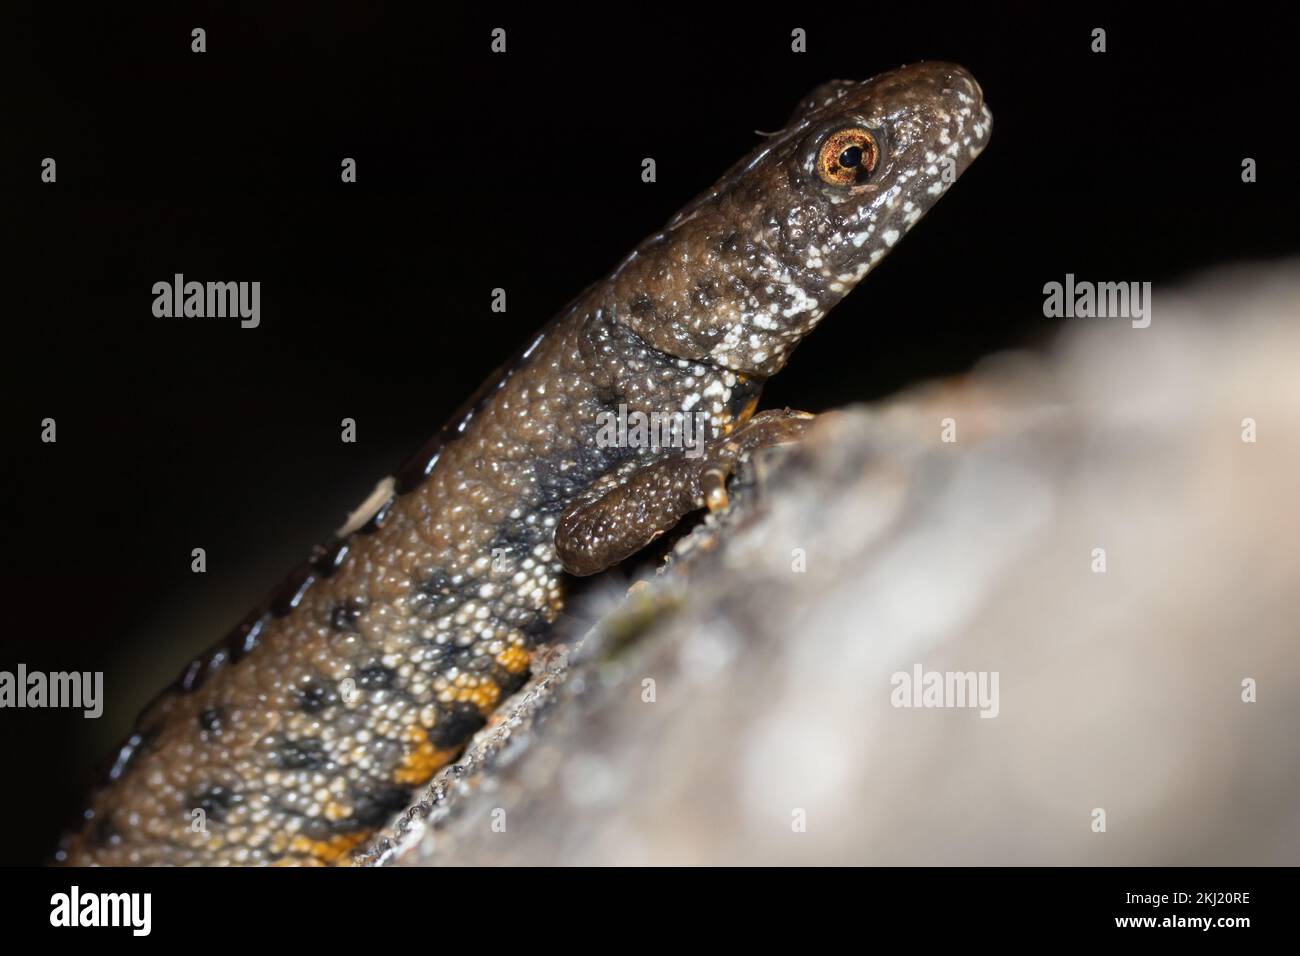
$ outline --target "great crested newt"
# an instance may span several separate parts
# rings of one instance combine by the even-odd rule
[[[561,312],[353,516],[353,520],[211,650],[195,659],[141,715],[55,859],[66,864],[337,865],[413,800],[417,789],[450,762],[530,673],[530,660],[561,610],[566,574],[590,575],[626,559],[693,510],[726,508],[726,478],[738,459],[756,446],[795,439],[811,416],[789,411],[754,412],[763,383],[785,365],[797,343],[887,254],[981,152],[992,128],[979,86],[961,66],[925,61],[860,81],[834,81],[813,90],[787,122]],[[702,455],[668,443],[598,442],[601,421],[616,412],[700,416],[706,425]]]

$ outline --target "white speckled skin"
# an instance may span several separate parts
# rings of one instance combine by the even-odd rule
[[[348,862],[355,847],[403,806],[526,679],[531,653],[562,606],[564,570],[591,574],[637,548],[700,502],[701,460],[682,469],[681,449],[600,447],[597,416],[613,409],[704,412],[714,435],[731,434],[751,416],[764,379],[783,367],[793,348],[946,190],[945,157],[955,179],[984,146],[991,124],[978,87],[962,68],[933,62],[896,70],[865,82],[821,86],[790,122],[563,312],[397,482],[395,495],[292,576],[268,608],[259,608],[147,709],[58,858],[68,864],[324,864]],[[825,135],[848,126],[869,128],[879,143],[879,159],[869,180],[849,188],[819,180],[812,164]],[[204,810],[204,831],[192,828],[194,809]]]

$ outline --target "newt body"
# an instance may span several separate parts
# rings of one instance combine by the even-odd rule
[[[354,848],[391,819],[528,677],[530,658],[562,606],[564,573],[591,574],[622,560],[695,508],[722,505],[729,466],[751,447],[795,433],[806,416],[753,412],[763,382],[786,363],[793,348],[939,198],[984,146],[992,123],[978,86],[960,66],[925,62],[858,82],[827,83],[804,101],[789,122],[571,304],[435,438],[347,528],[148,707],[57,859],[70,864],[323,864],[348,862]],[[610,447],[596,440],[601,415],[620,408],[648,413],[705,413],[710,431],[704,457],[688,458],[680,447]]]

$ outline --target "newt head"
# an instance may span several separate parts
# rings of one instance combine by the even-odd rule
[[[660,350],[682,358],[705,360],[761,379],[782,368],[796,345],[893,247],[980,154],[991,132],[992,119],[976,80],[959,65],[924,61],[861,81],[834,81],[820,86],[804,99],[789,121],[624,260],[608,281],[603,299],[613,317]]]

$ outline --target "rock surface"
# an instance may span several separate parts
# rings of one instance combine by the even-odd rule
[[[546,654],[532,680],[364,861],[405,864],[1293,864],[1300,862],[1300,665],[1300,508],[1300,265],[1226,272],[1182,290],[1157,291],[1150,329],[1102,318],[1067,326],[1048,356],[998,355],[962,379],[919,387],[882,404],[824,414],[803,443],[756,455],[732,484],[732,509],[699,524],[629,596],[603,602],[598,625],[578,643]],[[920,672],[972,673],[998,692],[981,707],[900,707],[901,678]],[[1243,419],[1255,420],[1256,441],[1243,441]],[[1254,680],[1258,701],[1245,702],[1243,682]]]

